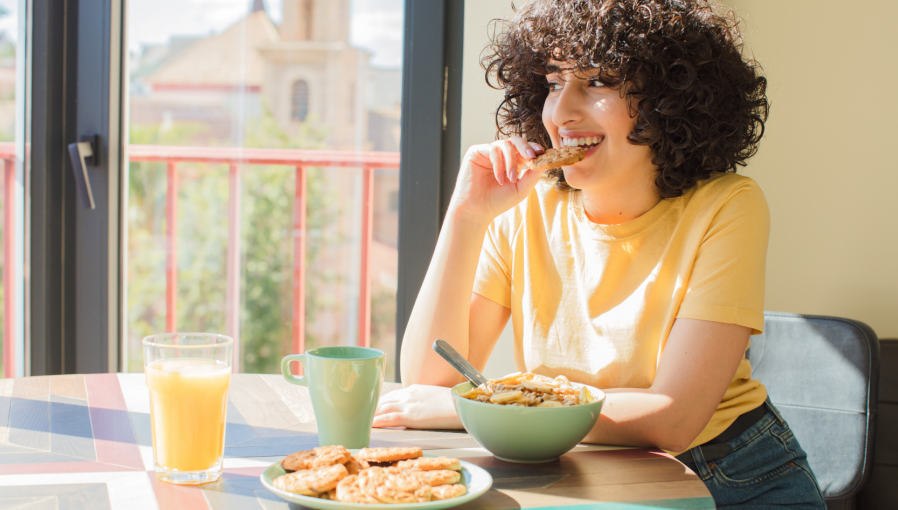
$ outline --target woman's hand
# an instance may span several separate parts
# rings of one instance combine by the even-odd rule
[[[417,385],[412,385],[408,387],[393,391],[381,397],[379,404],[375,413],[373,428],[403,426],[410,428],[431,429],[458,429],[463,427],[456,413],[449,388],[439,386]]]
[[[461,165],[454,193],[449,207],[466,217],[479,219],[488,223],[496,217],[524,200],[539,180],[543,172],[526,172],[519,178],[518,174],[522,165],[544,151],[538,143],[529,143],[519,137],[511,137],[510,139],[497,141],[490,144],[476,145],[469,148]]]

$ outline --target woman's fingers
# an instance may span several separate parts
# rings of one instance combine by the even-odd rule
[[[530,143],[520,137],[515,136],[508,139],[496,141],[489,145],[488,155],[493,174],[497,182],[501,185],[518,182],[519,167],[523,160],[529,160],[535,158],[545,150],[537,143]]]
[[[502,169],[505,173],[507,181],[513,183],[517,180],[517,175],[518,157],[519,153],[516,146],[508,140],[503,140],[495,143],[500,148],[503,158],[504,165]]]
[[[513,136],[508,139],[510,143],[514,145],[518,152],[520,154],[526,158],[524,159],[532,159],[537,156],[536,152],[536,148],[522,138],[517,136]]]
[[[375,416],[372,427],[376,428],[387,427],[403,426],[405,421],[404,416],[400,413],[389,413]]]
[[[529,189],[533,187],[539,181],[542,176],[543,172],[537,171],[525,171],[520,177],[518,184],[521,188],[525,189]]]
[[[509,174],[511,182],[518,182],[519,178],[518,166],[519,156],[526,160],[531,160],[535,158],[545,151],[540,144],[533,142],[528,142],[520,136],[511,136],[506,142],[515,148],[516,154],[514,154],[514,168],[509,170]]]
[[[400,406],[396,405],[396,403],[388,403],[386,404],[382,404],[377,407],[375,413],[376,416],[379,415],[397,412],[401,412]]]
[[[390,403],[397,402],[401,400],[403,395],[403,389],[398,389],[386,394],[381,396],[379,400],[379,405],[382,405]]]
[[[398,389],[382,396],[379,400],[376,412],[378,414],[382,414],[391,410],[395,411],[400,410],[404,402],[408,402],[408,393],[406,389]]]
[[[462,428],[461,424],[457,417],[448,388],[431,386],[413,385],[401,390],[397,390],[391,401],[386,402],[382,401],[375,412],[373,427],[389,427],[402,426],[410,428]]]
[[[495,178],[500,185],[505,184],[506,180],[506,175],[504,169],[504,156],[502,150],[495,144],[490,146],[489,156]]]

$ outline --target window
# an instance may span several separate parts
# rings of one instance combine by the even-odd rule
[[[423,4],[404,22],[403,0],[307,0],[186,2],[157,0],[102,1],[60,10],[56,3],[29,3],[26,11],[14,0],[0,0],[0,40],[15,44],[15,138],[3,150],[0,201],[3,217],[3,359],[8,375],[142,371],[140,340],[146,334],[177,330],[220,331],[236,338],[236,370],[277,373],[279,356],[320,345],[363,344],[386,350],[388,380],[397,374],[397,343],[426,269],[457,166],[458,88],[455,56],[446,82],[444,49],[460,54],[462,3]],[[99,134],[98,161],[86,165],[97,209],[85,208],[76,197],[88,191],[74,180],[67,146]],[[293,121],[292,91],[298,76],[307,83],[305,121]],[[421,64],[404,76],[401,63],[405,53]],[[398,171],[400,130],[408,134],[403,144],[405,171]],[[401,104],[415,101],[416,110],[401,116]],[[433,27],[445,27],[443,38],[434,38]],[[442,110],[446,126],[432,123]],[[401,275],[397,268],[400,253],[405,259]]]
[[[292,119],[300,122],[305,121],[309,111],[309,94],[308,85],[305,80],[298,80],[293,83],[291,97],[291,115]]]
[[[127,229],[126,371],[142,371],[140,339],[147,334],[180,330],[226,333],[236,339],[235,371],[278,374],[283,355],[325,345],[367,344],[387,352],[387,380],[395,373],[395,327],[398,263],[398,214],[389,212],[389,192],[399,186],[398,124],[401,110],[395,85],[401,83],[403,2],[399,0],[285,0],[281,2],[130,0],[128,9],[130,68]],[[387,139],[367,121],[371,111],[388,130]],[[376,89],[368,97],[356,94],[370,86]]]

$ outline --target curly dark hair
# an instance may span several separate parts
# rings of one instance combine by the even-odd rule
[[[709,0],[534,0],[517,10],[512,19],[492,21],[491,43],[484,51],[481,63],[490,87],[505,90],[505,98],[496,112],[497,136],[519,135],[548,147],[552,144],[542,121],[542,109],[549,91],[547,81],[549,59],[568,63],[571,70],[594,75],[626,96],[636,123],[628,138],[629,143],[649,146],[658,172],[655,181],[662,198],[677,197],[714,172],[734,172],[756,153],[770,106],[765,93],[767,83],[756,60],[744,56],[738,18],[731,12],[721,14]],[[560,169],[551,172],[559,189],[570,190]]]

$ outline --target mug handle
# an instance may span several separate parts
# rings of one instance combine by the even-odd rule
[[[282,359],[281,366],[283,377],[289,382],[295,384],[307,386],[306,376],[295,377],[290,370],[290,361],[298,361],[304,365],[305,354],[294,354],[286,356]]]

